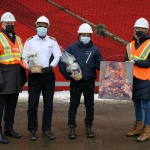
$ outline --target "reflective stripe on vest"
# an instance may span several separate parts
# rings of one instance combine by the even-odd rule
[[[11,53],[11,48],[7,40],[3,35],[4,34],[0,33],[0,41],[2,44],[4,48],[5,53]]]
[[[139,56],[136,55],[138,54],[132,54],[133,49],[135,49],[135,45],[134,47],[135,43],[135,41],[133,41],[127,45],[127,51],[129,60],[146,60],[149,54],[150,50],[150,40],[145,41],[141,46],[143,47],[143,50],[141,51]]]
[[[0,42],[4,49],[2,50],[4,50],[2,54],[1,52],[0,59],[0,63],[5,64],[19,64],[23,67],[26,68],[26,67],[25,63],[21,61],[21,55],[23,48],[23,46],[21,40],[17,35],[16,38],[15,44],[11,43],[13,42],[9,43],[9,41],[7,37],[4,37],[6,36],[2,33],[0,33]],[[15,45],[12,48],[12,44]],[[17,43],[17,47],[16,45]]]
[[[147,59],[150,52],[150,40],[146,40],[138,49],[135,49],[135,41],[134,41],[127,45],[127,51],[128,57],[130,61],[133,60],[137,61],[138,60],[145,60]],[[149,80],[150,82],[150,68],[139,68],[138,66],[134,66],[134,70],[133,73],[135,77],[143,80]]]
[[[17,35],[16,38],[19,48],[22,54],[23,47],[20,39]]]
[[[0,56],[0,62],[5,61],[7,62],[12,61],[15,59],[20,60],[20,54],[15,54],[15,55],[11,53],[9,54],[7,54]]]
[[[15,60],[21,60],[21,52],[23,48],[23,46],[22,46],[20,38],[17,36],[16,35],[16,40],[19,47],[19,49],[20,51],[13,53],[12,52],[12,48],[8,42],[8,41],[2,33],[0,33],[0,39],[2,46],[3,44],[4,50],[4,54],[1,54],[0,57],[0,62],[3,63],[3,61],[7,62]]]

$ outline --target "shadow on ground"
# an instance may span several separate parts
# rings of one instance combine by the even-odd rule
[[[20,139],[15,139],[8,137],[9,143],[8,145],[0,144],[0,150],[150,150],[150,140],[146,142],[136,142],[136,137],[126,137],[126,132],[133,130],[134,114],[134,110],[132,101],[117,101],[119,100],[113,101],[110,100],[106,101],[95,101],[95,117],[93,129],[95,134],[95,138],[91,139],[86,138],[84,129],[84,125],[85,111],[84,104],[80,104],[77,115],[77,127],[76,129],[77,139],[72,140],[68,139],[67,115],[69,103],[65,101],[60,101],[54,100],[54,107],[52,129],[53,132],[56,137],[56,139],[52,141],[46,139],[42,137],[41,124],[41,120],[43,108],[42,102],[39,103],[38,118],[39,125],[37,133],[37,141],[32,141],[28,140],[29,134],[27,130],[27,100],[19,100],[16,111],[14,130],[22,134],[22,136]]]

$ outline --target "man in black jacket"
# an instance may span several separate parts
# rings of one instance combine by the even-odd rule
[[[66,49],[66,51],[74,56],[81,69],[82,73],[82,79],[78,81],[75,81],[66,70],[66,67],[64,63],[60,62],[59,65],[60,71],[62,74],[66,79],[71,81],[70,86],[70,103],[68,116],[69,136],[70,139],[75,139],[76,137],[75,131],[76,125],[76,121],[75,121],[78,105],[79,107],[81,95],[83,92],[84,98],[84,103],[86,108],[85,127],[87,137],[92,138],[94,137],[94,132],[93,134],[92,128],[94,117],[94,91],[96,75],[96,69],[99,70],[100,68],[100,62],[102,59],[101,53],[100,53],[99,49],[95,46],[91,40],[91,36],[93,32],[91,27],[88,23],[84,23],[79,27],[78,31],[78,35],[79,35],[78,41],[73,44],[68,46]]]
[[[135,117],[136,121],[135,122],[135,126],[134,130],[126,134],[130,137],[140,135],[137,139],[138,142],[147,141],[150,137],[150,36],[148,33],[149,25],[148,21],[144,18],[140,18],[135,22],[134,27],[134,34],[133,41],[127,45],[127,52],[126,56],[125,61],[130,61],[134,62],[134,67],[133,86],[133,94],[132,98],[134,103],[135,111]],[[143,117],[143,111],[144,112],[144,116],[146,117]]]

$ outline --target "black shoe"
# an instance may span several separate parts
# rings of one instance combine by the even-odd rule
[[[20,138],[21,136],[21,134],[17,133],[13,130],[7,130],[9,131],[4,131],[4,135],[7,136],[9,136],[15,138]]]
[[[85,132],[86,130],[86,134],[88,138],[93,138],[95,136],[92,130],[92,126],[88,126],[87,128],[86,126]]]
[[[7,139],[1,134],[3,133],[0,133],[0,143],[4,144],[8,144],[9,143]]]
[[[43,137],[47,137],[45,138],[52,140],[56,138],[54,137],[56,136],[52,135],[51,131],[43,131]]]
[[[69,126],[69,137],[68,135],[69,139],[76,139],[75,128],[74,126]]]
[[[36,140],[37,139],[36,136],[36,131],[30,131],[29,141],[30,140]]]

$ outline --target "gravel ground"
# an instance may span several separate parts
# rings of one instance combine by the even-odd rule
[[[79,107],[76,119],[77,123],[76,134],[77,134],[77,138],[73,140],[68,139],[67,115],[68,115],[69,100],[60,100],[54,99],[54,106],[52,127],[52,131],[56,137],[56,139],[52,141],[46,139],[42,137],[41,125],[43,108],[42,99],[40,101],[38,111],[38,119],[39,125],[37,133],[37,141],[32,141],[28,140],[29,134],[27,130],[27,100],[28,99],[24,98],[19,99],[16,111],[15,122],[14,127],[15,131],[21,133],[22,137],[19,139],[15,139],[8,137],[9,143],[8,145],[0,144],[0,150],[59,150],[150,150],[150,140],[146,142],[136,142],[136,137],[126,137],[126,132],[133,130],[133,124],[135,120],[134,115],[134,109],[132,101],[116,100],[107,100],[95,101],[95,118],[93,128],[95,134],[95,138],[91,139],[86,138],[84,128],[85,109],[84,104],[82,99]]]

